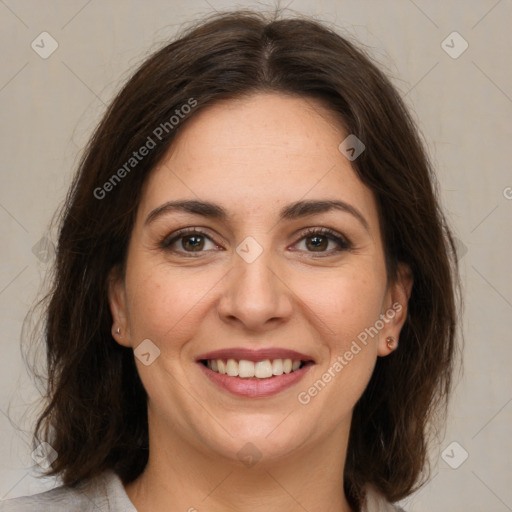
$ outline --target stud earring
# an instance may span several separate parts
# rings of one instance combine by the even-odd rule
[[[388,336],[386,339],[386,343],[389,349],[393,351],[394,349],[395,351],[397,347],[398,349],[398,340],[392,336]]]
[[[115,332],[118,336],[120,333],[120,328],[118,327]]]

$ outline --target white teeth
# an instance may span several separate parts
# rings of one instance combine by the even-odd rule
[[[272,371],[273,375],[277,376],[283,374],[283,360],[281,359],[277,359],[273,361],[272,366]]]
[[[233,359],[228,359],[227,362],[226,369],[226,373],[230,376],[238,376],[239,370],[239,366],[237,362]]]
[[[238,375],[242,378],[247,378],[254,377],[255,373],[255,366],[254,362],[246,360],[240,360],[238,364],[238,370],[239,368]]]
[[[225,362],[223,359],[207,360],[207,367],[220,374],[226,374],[233,377],[248,378],[254,378],[264,379],[289,373],[298,370],[301,365],[301,361],[289,359],[279,359],[259,361],[255,363],[253,361],[229,359]]]
[[[272,372],[272,364],[270,360],[263,360],[265,361],[260,361],[255,364],[255,376],[259,378],[267,378],[272,377],[273,373]]]

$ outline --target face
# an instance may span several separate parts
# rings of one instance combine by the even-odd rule
[[[348,435],[352,410],[368,383],[378,356],[385,357],[391,352],[385,341],[387,336],[399,337],[412,282],[405,270],[397,283],[388,283],[376,204],[372,192],[358,179],[348,159],[337,148],[347,135],[338,120],[315,100],[274,94],[257,94],[247,98],[217,103],[192,117],[164,159],[152,172],[145,185],[129,246],[124,278],[113,278],[110,285],[110,302],[117,342],[135,349],[137,368],[149,397],[148,408],[150,430],[160,436],[181,440],[201,451],[236,459],[238,451],[249,441],[268,459],[283,457],[297,449],[305,452],[324,442],[338,442]],[[279,359],[302,360],[299,370],[259,379],[220,374],[222,363],[210,370],[199,359],[217,359],[216,350],[225,350],[218,359],[271,360],[253,367],[259,372],[281,372]],[[238,366],[230,362],[229,373],[252,371],[251,365],[243,362]],[[186,207],[171,207],[168,202],[195,201]],[[339,202],[327,209],[328,202]]]

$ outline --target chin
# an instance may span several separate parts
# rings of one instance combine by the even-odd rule
[[[281,414],[273,416],[269,416],[262,420],[257,415],[252,414],[243,419],[239,419],[236,424],[225,423],[225,427],[231,436],[224,431],[222,437],[215,439],[211,437],[211,432],[205,433],[206,441],[211,450],[233,461],[238,462],[257,461],[262,464],[275,462],[292,454],[300,447],[304,446],[312,436],[312,432],[307,431],[302,424],[301,431],[295,431],[282,420],[287,416]]]

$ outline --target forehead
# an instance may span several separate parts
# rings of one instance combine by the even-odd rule
[[[337,199],[349,201],[371,217],[376,215],[372,193],[358,178],[348,159],[339,151],[338,146],[347,136],[340,120],[316,99],[289,96],[273,93],[264,93],[242,98],[217,102],[197,113],[186,124],[159,165],[151,172],[142,198],[141,209],[146,211],[174,198],[206,199],[222,204],[228,209],[242,206],[246,212],[267,209],[272,205],[281,205],[303,199]]]

